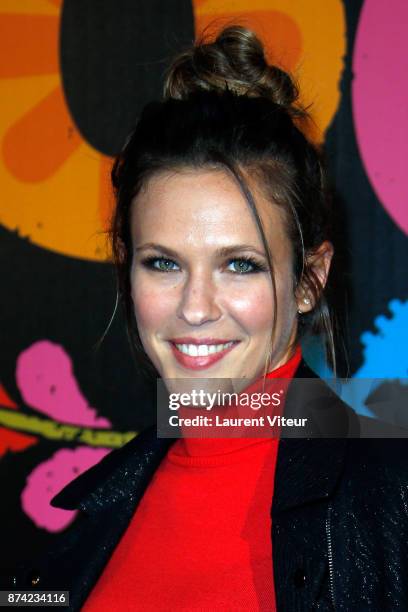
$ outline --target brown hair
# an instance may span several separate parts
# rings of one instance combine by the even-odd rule
[[[236,180],[246,199],[258,228],[269,263],[275,303],[277,304],[273,261],[255,200],[249,185],[254,179],[273,204],[284,209],[287,230],[294,254],[293,290],[301,283],[313,294],[314,309],[299,318],[297,341],[307,333],[324,333],[329,361],[335,369],[335,357],[332,323],[323,287],[308,261],[308,257],[329,237],[329,200],[321,154],[305,135],[310,127],[310,119],[306,110],[298,103],[299,91],[293,79],[279,67],[268,64],[262,44],[253,32],[240,25],[226,27],[213,41],[201,40],[174,59],[165,79],[163,101],[150,103],[145,107],[135,129],[114,164],[112,178],[117,203],[111,226],[112,249],[118,274],[119,295],[124,305],[131,344],[149,372],[156,371],[145,354],[138,333],[131,296],[130,271],[132,256],[132,243],[129,224],[132,200],[153,174],[165,170],[184,168],[209,168],[226,170]],[[275,306],[273,328],[271,332],[271,350],[277,322],[277,308]],[[271,352],[264,367],[266,372],[270,364]]]

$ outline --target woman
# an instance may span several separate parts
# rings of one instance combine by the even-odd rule
[[[82,512],[58,549],[39,562],[27,581],[27,570],[15,577],[15,585],[70,591],[70,609],[171,610],[342,610],[347,611],[408,609],[407,552],[407,483],[403,440],[356,439],[361,429],[371,427],[372,435],[391,435],[377,423],[357,418],[303,362],[299,341],[307,331],[326,332],[330,356],[334,357],[333,336],[325,292],[333,251],[329,236],[330,214],[322,166],[317,150],[306,138],[308,115],[297,103],[297,90],[288,74],[266,62],[262,45],[252,32],[236,25],[223,30],[213,43],[199,44],[176,58],[166,79],[164,101],[148,104],[112,172],[117,201],[112,227],[112,244],[132,343],[147,372],[164,380],[169,391],[177,389],[178,381],[204,378],[226,384],[235,379],[241,392],[254,382],[292,380],[281,409],[285,415],[306,415],[306,433],[272,437],[183,437],[177,440],[158,438],[155,429],[148,430],[68,485],[52,502],[53,506]],[[314,380],[313,388],[293,384],[305,378]]]

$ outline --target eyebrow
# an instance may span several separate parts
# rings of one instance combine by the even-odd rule
[[[215,251],[215,255],[221,257],[225,257],[241,251],[250,251],[255,253],[262,257],[266,257],[265,253],[248,244],[238,244],[240,245],[235,245],[223,247],[220,248]],[[164,253],[169,256],[174,257],[179,257],[178,253],[172,249],[161,245],[156,243],[147,243],[133,249],[137,253],[149,249],[153,249]]]

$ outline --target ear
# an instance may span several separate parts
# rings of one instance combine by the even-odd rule
[[[305,313],[311,311],[314,307],[316,303],[316,295],[325,287],[329,273],[331,263],[334,251],[333,246],[329,241],[325,241],[316,249],[315,249],[307,255],[305,264],[308,270],[307,278],[311,280],[302,280],[296,290],[296,297],[299,313]],[[310,285],[311,281],[315,288],[315,292]]]

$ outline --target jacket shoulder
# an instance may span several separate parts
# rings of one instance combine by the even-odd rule
[[[81,474],[69,483],[57,494],[50,501],[51,506],[68,510],[72,510],[77,509],[80,503],[121,470],[128,463],[130,459],[140,454],[153,447],[156,440],[156,428],[153,426],[138,434],[123,446],[117,449],[112,450],[109,454],[104,456],[99,462]]]
[[[359,416],[363,437],[348,439],[348,456],[346,472],[351,482],[355,482],[356,488],[367,493],[391,495],[395,492],[404,490],[408,493],[408,431],[404,429],[371,418]]]

